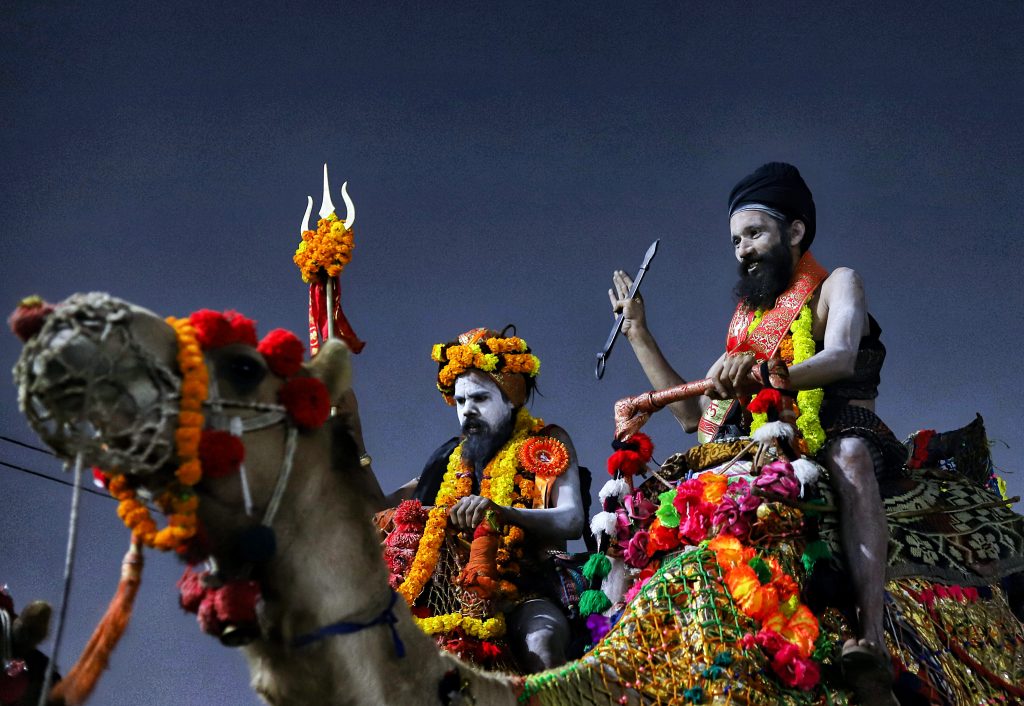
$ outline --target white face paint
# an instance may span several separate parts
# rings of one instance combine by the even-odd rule
[[[511,402],[504,398],[500,389],[490,376],[476,370],[472,370],[456,378],[453,396],[460,426],[469,433],[474,433],[472,422],[484,422],[492,431],[501,427],[511,417],[513,406]],[[467,420],[471,425],[466,428]]]

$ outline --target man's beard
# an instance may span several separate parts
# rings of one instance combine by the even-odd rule
[[[514,416],[509,414],[497,428],[493,428],[485,421],[479,418],[466,420],[462,428],[465,438],[462,449],[462,461],[471,464],[476,471],[480,471],[497,453],[511,437],[514,425]]]
[[[740,262],[738,270],[740,277],[733,290],[738,299],[752,309],[765,310],[774,307],[776,300],[788,287],[794,268],[793,259],[787,242],[788,238],[783,237],[772,249],[761,258],[754,258]],[[755,262],[759,263],[756,271],[752,273],[748,271],[748,267]]]

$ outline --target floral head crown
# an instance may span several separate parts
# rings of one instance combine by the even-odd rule
[[[488,374],[516,407],[523,405],[540,368],[540,362],[523,339],[513,335],[508,337],[492,330],[477,328],[460,335],[457,340],[433,346],[431,358],[439,364],[437,386],[449,405],[454,405],[454,387],[457,377],[472,369],[476,369]]]

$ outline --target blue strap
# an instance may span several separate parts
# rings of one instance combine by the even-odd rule
[[[372,621],[364,623],[341,621],[322,627],[312,632],[295,638],[291,644],[296,648],[302,648],[331,636],[352,634],[379,625],[386,624],[390,629],[397,657],[402,659],[405,655],[405,647],[395,627],[398,619],[393,610],[398,597],[396,592],[392,590],[390,604]]]

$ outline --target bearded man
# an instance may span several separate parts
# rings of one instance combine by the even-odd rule
[[[457,576],[451,570],[451,554],[458,553],[457,544],[449,541],[435,551],[432,567],[429,546],[420,540],[414,563],[429,568],[431,585],[416,584],[413,570],[397,590],[423,609],[427,603],[435,614],[444,602],[428,593],[462,596],[463,604],[453,619],[470,618],[456,638],[451,631],[434,632],[441,640],[474,638],[475,625],[496,625],[491,618],[504,620],[504,637],[523,672],[535,672],[563,664],[570,635],[567,617],[556,601],[560,585],[553,572],[548,552],[565,551],[567,541],[581,537],[585,521],[575,449],[565,430],[532,417],[525,404],[534,387],[540,363],[523,339],[484,329],[472,329],[449,343],[434,346],[432,358],[438,363],[437,385],[447,403],[455,407],[462,433],[435,450],[419,477],[386,498],[389,506],[411,497],[434,509],[426,523],[424,540],[434,532],[459,531],[476,546],[489,532],[500,536],[501,547],[496,554],[496,567],[481,572],[472,557],[456,559],[455,564],[469,563]],[[420,622],[430,633],[434,622]],[[484,596],[482,604],[473,596]]]
[[[754,394],[761,388],[750,373],[754,365],[772,355],[778,343],[767,329],[787,330],[805,305],[810,311],[815,352],[789,369],[789,386],[794,391],[824,389],[819,416],[825,435],[818,457],[828,469],[841,506],[841,539],[858,606],[859,637],[843,645],[843,672],[863,703],[893,703],[891,666],[883,631],[884,587],[888,532],[877,479],[902,467],[907,452],[873,411],[885,349],[879,339],[880,329],[867,310],[863,283],[855,271],[841,267],[829,272],[815,262],[809,250],[815,235],[816,211],[811,193],[795,166],[769,162],[738,182],[729,197],[730,239],[739,267],[739,280],[734,291],[740,303],[729,332],[727,350],[707,371],[715,386],[706,396],[668,405],[686,432],[697,431],[700,443],[746,433],[741,406],[732,401]],[[664,357],[648,327],[641,298],[627,298],[631,280],[623,271],[616,271],[609,295],[615,312],[624,312],[623,330],[652,385],[659,390],[685,382]]]

